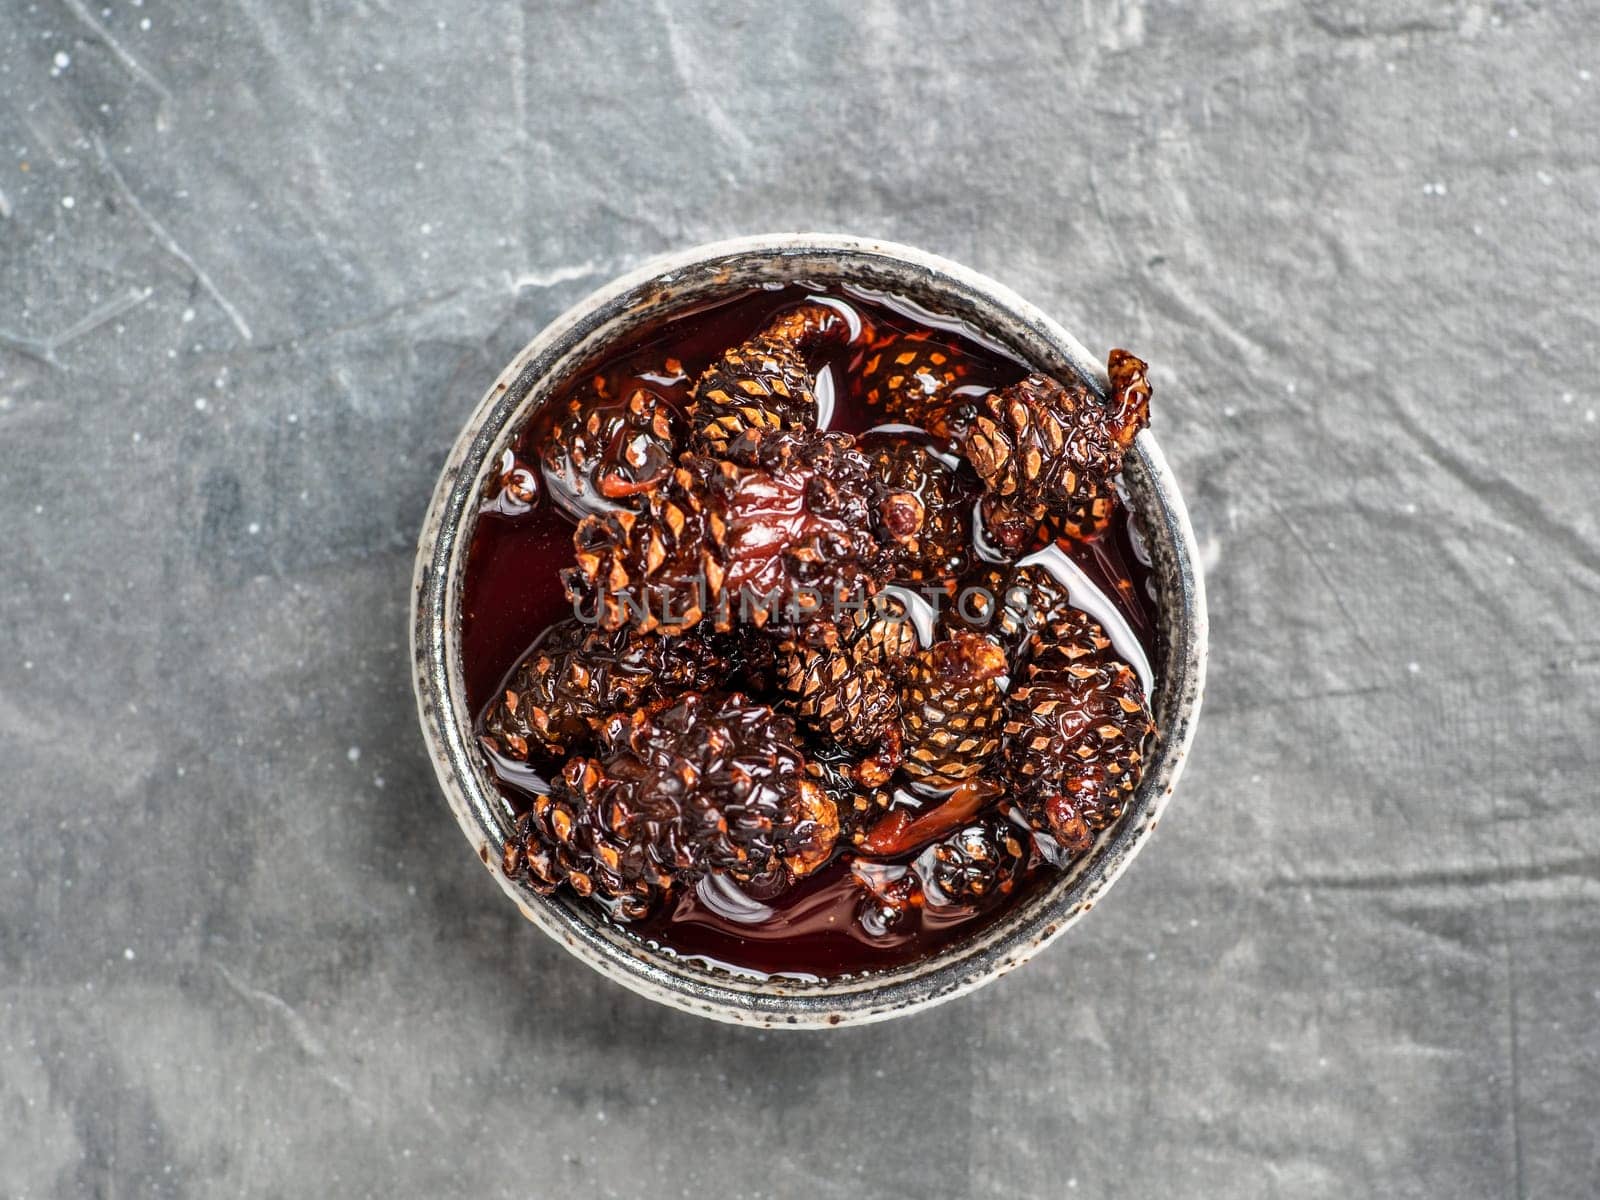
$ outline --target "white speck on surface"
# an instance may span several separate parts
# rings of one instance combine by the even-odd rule
[[[361,751],[359,746],[351,746],[347,751],[347,759],[352,763],[358,762],[361,756]]]
[[[251,522],[248,526],[248,532],[252,535],[259,534],[261,528],[258,522]]]
[[[1237,407],[1230,405],[1225,405],[1222,410],[1224,417],[1231,418],[1237,415]]]
[[[1592,409],[1585,412],[1585,419],[1587,422],[1594,423],[1597,419],[1596,411]]]
[[[420,227],[420,233],[423,235],[429,235],[432,231],[432,227],[430,223],[423,223]]]
[[[139,28],[143,31],[148,31],[151,27],[151,19],[147,17],[141,19],[139,23]]]
[[[1570,391],[1561,393],[1561,401],[1566,404],[1572,404],[1574,400],[1574,394]]]
[[[123,954],[124,959],[128,961],[133,961],[136,957],[135,951],[130,947],[124,949]]]
[[[1412,674],[1417,674],[1420,672],[1421,668],[1419,663],[1415,661],[1409,661],[1406,666],[1407,671]]]
[[[1541,183],[1546,186],[1552,186],[1554,182],[1554,177],[1546,171],[1540,170],[1536,172],[1536,176]]]
[[[1441,182],[1431,182],[1423,184],[1422,191],[1424,195],[1431,195],[1442,196],[1447,193],[1447,188],[1445,184]]]
[[[53,61],[55,66],[58,70],[64,70],[70,66],[71,62],[71,58],[69,54],[64,51],[56,51]]]
[[[71,592],[65,592],[62,596],[63,603],[70,603],[72,600],[72,596]]]
[[[289,413],[286,419],[288,423],[293,424],[298,423],[298,415],[295,413]]]
[[[186,308],[181,315],[182,322],[186,323],[190,323],[195,320],[196,314],[194,308]]]
[[[1513,140],[1519,138],[1519,130],[1515,127],[1510,127],[1507,132],[1507,137]]]
[[[75,207],[75,198],[69,195],[62,197],[60,203],[62,207],[70,210]]]
[[[208,403],[205,397],[196,397],[194,400],[194,408],[198,411],[204,411],[208,408]]]
[[[23,667],[25,671],[29,671],[33,670],[34,665],[31,660],[25,660],[23,663]]]

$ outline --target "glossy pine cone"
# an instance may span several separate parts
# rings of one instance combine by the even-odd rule
[[[1048,832],[1067,852],[1080,853],[1090,848],[1094,835],[1116,822],[1134,792],[1142,772],[1144,743],[1156,731],[1142,686],[1132,668],[1118,660],[1102,628],[1084,613],[1078,612],[1034,634],[1024,678],[1008,695],[1002,765],[1018,783],[1017,802],[1034,827]]]
[[[682,434],[682,419],[667,401],[646,388],[635,388],[622,398],[603,399],[589,393],[575,397],[560,420],[553,425],[541,456],[556,501],[575,516],[616,505],[637,507],[641,496],[658,486],[673,470]]]
[[[844,753],[821,752],[807,757],[807,773],[834,805],[840,831],[839,837],[846,844],[854,844],[864,837],[868,829],[890,809],[891,793],[887,787],[861,784],[855,777],[853,770],[856,760]]]
[[[852,759],[837,769],[856,786],[868,789],[883,787],[904,758],[899,702],[899,680],[917,648],[916,633],[899,598],[884,596],[844,612],[838,620],[815,622],[776,642],[774,681],[780,705],[818,738],[824,749]]]
[[[681,690],[706,687],[727,671],[728,663],[720,650],[695,631],[683,638],[668,638],[627,627],[606,633],[570,619],[560,623],[515,667],[509,680],[484,713],[481,734],[494,752],[517,761],[557,761],[571,751],[586,749],[601,721],[611,714]]]
[[[986,487],[983,509],[986,533],[999,545],[1026,550],[1046,517],[1070,537],[1087,537],[1104,530],[1114,508],[1113,477],[1120,471],[1124,452],[1148,421],[1149,389],[1142,362],[1121,350],[1111,354],[1111,402],[1103,402],[1079,379],[1066,383],[1038,374],[984,397],[972,411],[955,422],[950,430]]]
[[[945,632],[963,631],[984,633],[1001,646],[1013,664],[1018,663],[1030,638],[1039,629],[1071,613],[1068,590],[1056,575],[1038,562],[1008,567],[985,564],[960,579],[953,598],[942,612],[940,629]]]
[[[795,645],[780,657],[776,684],[785,708],[794,714],[800,723],[824,738],[827,744],[857,752],[875,749],[891,736],[898,742],[899,705],[895,686],[877,665],[849,649],[821,650],[805,645]]]
[[[752,878],[783,869],[802,875],[826,858],[838,833],[837,816],[830,801],[807,776],[792,720],[738,693],[721,694],[689,692],[669,703],[611,717],[601,731],[597,766],[604,776],[626,785],[633,812],[646,829],[653,859],[676,878],[692,879],[711,870],[725,871],[737,878]]]
[[[907,775],[935,786],[950,787],[977,775],[999,748],[1003,699],[998,680],[1009,669],[1004,652],[994,642],[973,633],[956,633],[912,658],[900,693],[905,746],[903,769]]]
[[[889,490],[914,497],[921,509],[920,530],[906,541],[898,557],[896,577],[913,581],[934,580],[941,582],[966,570],[970,560],[971,518],[975,496],[958,473],[921,441],[890,434],[875,434],[863,446],[882,485]]]
[[[854,627],[852,644],[857,655],[877,665],[891,679],[900,679],[909,667],[910,661],[920,650],[919,636],[905,601],[893,593],[885,592],[877,596],[861,610]]]
[[[920,882],[926,904],[937,908],[954,907],[979,908],[995,904],[1011,892],[1028,859],[1031,836],[1002,816],[990,814],[937,841],[920,854],[912,866]]]
[[[839,607],[871,597],[891,578],[897,550],[920,530],[920,509],[907,497],[883,486],[848,434],[826,433],[779,437],[764,443],[757,469],[720,461],[704,469],[725,591],[732,597],[758,602],[754,623],[775,619],[780,626],[833,618]]]
[[[695,450],[711,457],[755,466],[762,442],[777,434],[813,431],[818,427],[814,378],[805,361],[806,352],[826,343],[846,343],[851,337],[849,322],[834,306],[808,302],[780,314],[750,339],[725,351],[699,378],[688,410]]]
[[[953,393],[971,373],[971,364],[962,353],[923,331],[904,334],[893,334],[873,342],[862,361],[860,386],[867,403],[905,422],[931,430],[953,401]]]
[[[722,630],[737,621],[788,626],[831,617],[836,603],[870,597],[890,578],[897,549],[920,528],[920,514],[906,497],[886,490],[847,434],[782,435],[763,442],[755,466],[691,456],[659,487],[646,496],[641,510],[608,512],[585,517],[575,534],[576,566],[563,575],[571,596],[606,629],[630,624],[669,633],[685,631],[709,615]]]
[[[763,334],[731,348],[700,375],[688,411],[695,450],[717,458],[732,458],[751,463],[762,440],[778,433],[814,430],[817,422],[814,382],[798,346],[788,340]]]
[[[862,320],[857,326],[835,305],[813,300],[797,305],[774,316],[761,331],[763,336],[784,341],[807,353],[826,345],[847,345],[872,339],[871,326]]]
[[[642,631],[680,634],[698,624],[719,603],[722,574],[703,482],[689,469],[679,466],[653,490],[642,496],[639,511],[625,509],[592,514],[581,520],[574,535],[575,564],[561,575],[575,609],[602,629],[615,630],[630,626]]]
[[[576,895],[599,902],[613,918],[627,922],[644,918],[673,886],[673,876],[658,859],[654,842],[660,831],[653,822],[639,813],[633,786],[607,774],[595,760],[574,756],[556,778],[548,795],[535,796],[528,812],[520,816],[504,849],[504,873],[547,895],[565,882]]]

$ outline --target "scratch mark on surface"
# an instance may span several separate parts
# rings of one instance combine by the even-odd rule
[[[396,302],[375,311],[339,324],[309,330],[280,341],[252,344],[252,353],[273,353],[289,348],[322,342],[368,329],[380,327],[397,317],[406,317],[448,302],[466,291],[466,287],[451,287]]]
[[[1454,478],[1478,499],[1502,500],[1521,519],[1520,528],[1541,531],[1561,547],[1566,556],[1593,572],[1600,573],[1600,551],[1579,531],[1564,523],[1550,512],[1541,498],[1510,479],[1462,456],[1442,441],[1396,397],[1380,393],[1395,420],[1430,460]]]
[[[542,272],[527,272],[513,276],[510,272],[506,272],[507,286],[514,294],[526,288],[547,288],[563,283],[596,275],[603,269],[603,265],[590,260],[579,263],[555,268]]]
[[[1504,924],[1502,940],[1507,981],[1507,1005],[1511,1132],[1517,1200],[1523,1200],[1527,1196],[1522,1125],[1520,1111],[1521,1067],[1518,1004],[1519,993],[1512,934],[1509,896],[1502,887],[1501,904]]]
[[[1267,888],[1312,888],[1343,891],[1395,891],[1412,889],[1506,887],[1513,884],[1535,884],[1566,877],[1600,883],[1600,856],[1583,855],[1530,867],[1514,867],[1501,864],[1485,867],[1447,868],[1429,871],[1280,875],[1267,880]]]
[[[62,0],[66,7],[112,54],[134,78],[155,93],[158,98],[156,121],[157,130],[164,132],[169,126],[168,113],[173,100],[172,92],[158,78],[121,45],[105,26],[101,24],[80,0]]]
[[[716,80],[721,77],[714,71],[697,72],[691,49],[685,44],[679,25],[663,0],[653,0],[653,6],[665,29],[667,49],[673,70],[688,99],[699,109],[707,124],[726,142],[743,149],[751,148],[750,139],[731,118],[712,89],[704,85],[703,80]]]
[[[46,338],[32,338],[0,330],[0,345],[26,355],[46,365],[57,368],[63,367],[56,352],[147,300],[154,293],[152,288],[132,288],[92,309],[66,328]]]
[[[212,963],[230,988],[240,997],[269,1011],[282,1020],[296,1044],[307,1057],[320,1064],[328,1057],[326,1047],[295,1008],[274,993],[251,985],[240,979],[222,963]],[[337,1073],[326,1069],[321,1072],[326,1080],[339,1090],[359,1102],[349,1081]]]
[[[194,279],[224,311],[245,342],[253,341],[250,328],[240,312],[225,296],[210,277],[154,216],[141,203],[111,159],[101,139],[96,135],[94,142],[97,157],[103,169],[110,177],[123,197],[162,247],[189,270]]]
[[[1126,275],[1129,270],[1126,253],[1101,195],[1096,172],[1092,163],[1087,163],[1085,173],[1085,178],[1089,188],[1091,199],[1122,272]]]
[[[1221,313],[1208,303],[1180,288],[1171,275],[1150,275],[1151,282],[1155,290],[1175,305],[1181,313],[1204,325],[1231,344],[1248,363],[1260,363],[1266,355],[1261,344],[1236,327]]]
[[[1301,531],[1290,520],[1277,501],[1269,496],[1266,502],[1311,564],[1357,641],[1368,656],[1376,662],[1381,660],[1343,600],[1341,589],[1324,566]]]
[[[1309,693],[1281,695],[1267,693],[1246,701],[1232,701],[1225,699],[1215,702],[1219,714],[1247,713],[1264,709],[1268,710],[1297,705],[1313,705],[1328,701],[1343,701],[1387,693],[1394,689],[1388,684],[1375,684],[1366,686],[1329,688]]]

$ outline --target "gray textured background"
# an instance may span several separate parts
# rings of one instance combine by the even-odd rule
[[[0,1195],[879,1195],[1592,1196],[1600,1173],[1600,753],[1599,423],[1600,14],[1582,0],[1306,0],[1197,6],[1166,0],[996,6],[476,4],[437,14],[413,3],[0,0]],[[1178,804],[1111,902],[1034,964],[971,999],[892,1025],[809,1037],[731,1030],[659,1009],[606,983],[520,922],[456,832],[421,753],[403,646],[412,549],[438,463],[499,364],[576,297],[646,256],[723,235],[808,226],[893,237],[953,256],[1016,286],[1098,350],[1125,342],[1155,363],[1158,432],[1186,487],[1210,572],[1214,646],[1207,713]]]

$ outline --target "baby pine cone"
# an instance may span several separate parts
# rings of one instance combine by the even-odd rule
[[[838,817],[828,796],[808,777],[791,720],[742,695],[688,692],[672,701],[610,718],[600,732],[599,768],[606,777],[626,782],[633,813],[644,826],[653,859],[677,879],[695,879],[712,869],[743,880],[787,869],[793,876],[807,873],[829,857],[838,833]]]
[[[1143,768],[1143,745],[1156,731],[1142,686],[1132,668],[1116,659],[1102,628],[1084,613],[1078,612],[1037,632],[1030,642],[1025,677],[1007,698],[1002,762],[1018,784],[1017,803],[1034,827],[1049,833],[1068,853],[1086,852],[1095,835],[1116,822],[1137,785]]]
[[[923,331],[906,334],[891,334],[872,343],[862,362],[859,387],[868,404],[908,423],[932,430],[939,423],[940,415],[953,403],[953,393],[971,373],[971,365],[966,356]]]
[[[698,378],[688,412],[695,449],[714,458],[751,462],[761,441],[774,433],[810,431],[816,428],[816,404],[812,378],[799,348],[791,341],[762,334],[729,349]]]
[[[815,381],[805,362],[805,353],[824,343],[848,343],[851,329],[845,316],[833,306],[812,302],[781,313],[750,339],[725,351],[698,379],[688,411],[696,450],[711,457],[754,465],[762,441],[778,433],[816,430],[817,424]]]
[[[834,804],[840,828],[840,836],[848,845],[859,842],[866,832],[890,808],[891,794],[886,787],[863,785],[854,778],[852,761],[845,755],[834,756],[825,752],[807,758],[807,773]]]
[[[1110,355],[1111,400],[1105,403],[1080,379],[1065,383],[1037,374],[986,396],[951,429],[954,436],[986,487],[983,512],[986,533],[994,542],[1012,551],[1028,548],[1046,517],[1072,537],[1086,538],[1104,530],[1114,508],[1113,478],[1120,470],[1125,451],[1148,421],[1149,390],[1143,361],[1117,349]]]
[[[727,666],[725,659],[695,631],[682,638],[667,638],[626,628],[613,632],[597,631],[572,618],[555,625],[544,639],[518,663],[504,687],[484,710],[479,733],[490,752],[519,761],[558,761],[570,752],[587,748],[600,721],[610,714],[675,691],[708,686]]]
[[[952,787],[978,774],[999,747],[1003,697],[999,681],[1007,672],[1006,656],[1000,646],[978,634],[958,632],[913,657],[901,690],[902,725],[904,730],[905,758],[901,768],[911,777],[939,787]]]
[[[894,552],[920,528],[920,512],[908,497],[885,489],[847,434],[781,434],[762,443],[755,467],[691,456],[660,486],[644,497],[641,509],[594,514],[581,521],[575,534],[576,565],[563,575],[570,596],[606,630],[631,623],[642,629],[680,633],[710,614],[720,630],[740,619],[756,625],[793,626],[831,617],[835,606],[872,596],[892,576]]]
[[[983,817],[931,845],[919,855],[911,866],[920,881],[926,904],[931,907],[982,909],[1000,901],[1014,889],[1018,875],[1026,867],[1031,836],[1000,814]]]
[[[623,398],[603,399],[588,393],[576,397],[551,430],[541,456],[553,499],[573,517],[616,506],[638,507],[638,497],[658,486],[674,468],[682,421],[676,410],[656,393],[638,387]]]
[[[804,644],[786,643],[778,659],[777,688],[783,706],[830,747],[853,754],[867,754],[868,758],[850,769],[851,777],[864,786],[882,786],[901,760],[902,748],[898,691],[888,675],[856,645],[822,649]]]
[[[507,875],[548,896],[563,882],[578,896],[598,901],[615,920],[626,921],[642,920],[674,885],[670,874],[657,859],[652,841],[658,830],[647,820],[640,820],[633,785],[608,775],[598,762],[575,756],[555,780],[549,794],[535,797],[530,810],[519,818],[505,846],[502,866]]]
[[[924,443],[892,433],[869,434],[862,447],[886,489],[914,497],[921,509],[920,530],[905,542],[898,558],[896,577],[913,581],[931,579],[941,582],[966,570],[971,556],[971,517],[975,495],[961,475]]]

